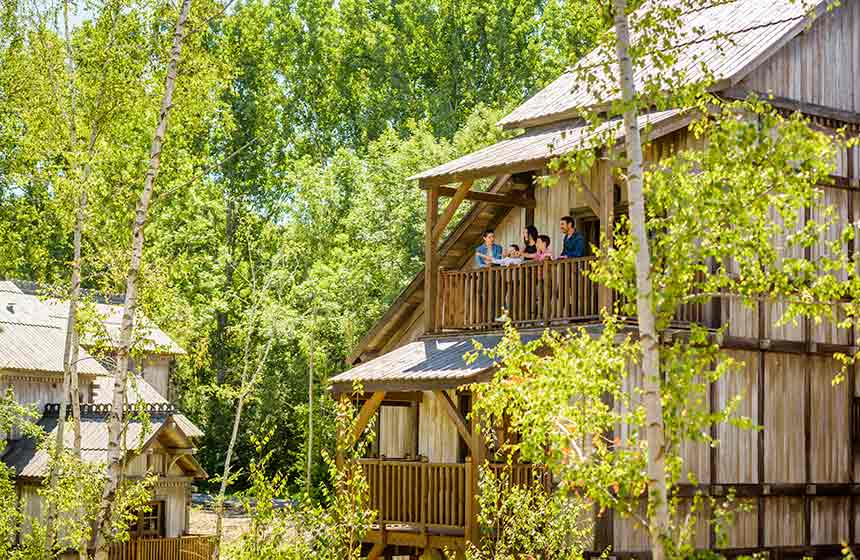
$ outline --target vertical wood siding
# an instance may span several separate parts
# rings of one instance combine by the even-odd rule
[[[804,370],[806,359],[799,355],[766,353],[765,358],[765,380],[764,431],[765,447],[764,452],[765,482],[780,483],[804,483],[806,478],[805,467],[805,441],[802,423],[807,405],[804,384]]]
[[[425,392],[419,407],[419,453],[433,463],[457,463],[459,444],[459,435],[455,426],[446,413],[442,410],[436,397],[431,392]],[[455,392],[449,391],[452,399],[456,399]]]
[[[842,110],[860,112],[860,83],[856,78],[860,73],[860,2],[856,0],[842,0],[842,6],[823,16],[809,28],[791,41],[770,59],[740,82],[740,87]]]
[[[833,380],[842,368],[838,361],[827,357],[812,356],[808,358],[810,370],[811,440],[810,467],[810,481],[814,483],[841,482],[850,482],[849,466],[850,432],[849,427],[850,417],[848,413],[849,405],[848,383],[844,382],[834,385]]]
[[[766,499],[765,516],[765,546],[794,546],[803,544],[804,533],[803,498],[795,497],[772,497]]]
[[[746,430],[721,422],[717,430],[718,441],[717,482],[726,483],[756,483],[758,478],[758,463],[757,444],[758,434],[753,430]],[[724,410],[729,402],[737,396],[742,397],[735,416],[748,418],[754,421],[758,418],[758,393],[759,357],[757,352],[737,351],[728,351],[728,356],[742,364],[725,375],[716,383],[716,410]]]
[[[404,458],[415,455],[416,422],[417,418],[415,409],[408,407],[398,407],[382,406],[380,410],[379,425],[379,449],[380,455],[389,458]]]

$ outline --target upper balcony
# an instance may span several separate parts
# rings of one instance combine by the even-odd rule
[[[508,319],[517,327],[528,327],[593,321],[599,318],[599,286],[585,274],[594,257],[587,257],[501,267],[492,266],[475,270],[447,271],[440,270],[436,325],[439,330],[484,330],[495,329]]]

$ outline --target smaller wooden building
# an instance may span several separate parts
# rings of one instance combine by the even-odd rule
[[[207,476],[195,458],[197,443],[204,433],[169,402],[171,369],[175,357],[185,352],[165,333],[144,316],[139,322],[144,353],[141,363],[132,365],[135,373],[127,389],[127,403],[132,406],[143,402],[150,417],[150,429],[144,433],[141,422],[131,421],[127,433],[126,477],[143,477],[146,473],[158,475],[152,496],[151,512],[133,528],[131,548],[142,547],[136,559],[147,560],[159,558],[157,551],[147,552],[151,548],[160,546],[165,550],[181,547],[209,549],[209,538],[188,541],[191,490],[193,482]],[[43,413],[39,425],[50,434],[56,428],[63,387],[63,366],[68,307],[64,301],[36,296],[34,285],[24,282],[0,281],[0,390],[11,389],[20,404],[28,405]],[[96,308],[103,321],[100,336],[83,340],[78,363],[82,409],[82,456],[87,462],[102,463],[107,460],[108,416],[113,398],[113,365],[121,306],[100,302]],[[47,455],[36,448],[35,442],[14,431],[6,435],[1,459],[17,473],[16,483],[24,512],[32,518],[41,518],[44,512],[37,490],[46,475]],[[112,558],[122,559],[127,549],[120,547],[110,553]],[[72,446],[72,430],[66,427],[66,446]],[[143,439],[144,446],[136,452],[139,437]]]

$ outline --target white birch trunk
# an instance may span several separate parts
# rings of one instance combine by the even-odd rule
[[[250,363],[250,345],[252,333],[249,332],[245,350],[245,367],[243,372],[241,386],[229,444],[227,449],[218,497],[216,499],[216,527],[214,559],[217,560],[220,556],[221,541],[223,533],[223,517],[224,509],[223,505],[231,471],[232,458],[237,438],[246,398],[256,384],[257,380],[268,357],[274,338],[274,334],[269,337],[264,351],[250,379],[247,378],[248,367]]]
[[[145,178],[142,192],[136,208],[132,234],[131,258],[126,281],[125,299],[117,352],[117,357],[114,375],[114,389],[112,407],[109,417],[108,464],[108,473],[93,534],[93,543],[97,559],[107,559],[107,532],[116,494],[123,471],[123,461],[121,445],[126,386],[137,302],[138,281],[143,251],[145,226],[159,168],[163,141],[165,136],[175,88],[182,43],[185,33],[185,27],[191,8],[191,0],[183,0],[175,27],[164,92],[157,125],[153,135],[148,169]]]
[[[643,153],[635,99],[636,95],[633,66],[629,52],[630,42],[626,0],[613,0],[616,35],[616,49],[619,66],[622,97],[625,104],[624,123],[628,165],[627,172],[630,206],[630,219],[632,231],[636,244],[636,275],[638,324],[642,356],[642,365],[644,377],[643,400],[646,410],[646,433],[648,450],[647,465],[649,504],[649,530],[654,560],[664,560],[666,556],[664,544],[664,539],[668,538],[669,524],[665,460],[665,441],[660,382],[660,356],[651,282],[651,261],[645,224],[645,204],[643,188]]]

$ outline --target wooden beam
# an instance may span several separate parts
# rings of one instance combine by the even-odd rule
[[[603,206],[600,200],[583,178],[581,174],[575,173],[578,179],[585,197],[587,205],[588,204],[595,216],[600,217],[603,215],[602,208]]]
[[[468,190],[464,199],[479,202],[484,202],[501,206],[531,208],[536,207],[536,201],[532,198],[510,194],[503,194],[481,191]],[[453,197],[456,193],[458,189],[452,187],[442,186],[437,187],[440,196],[447,197]],[[428,187],[422,184],[421,188],[428,191],[434,187]]]
[[[349,447],[355,444],[359,439],[369,423],[371,419],[377,412],[386,394],[386,391],[376,391],[362,406],[360,410],[354,426],[351,439],[349,443]]]
[[[454,404],[452,400],[446,391],[438,390],[433,392],[434,396],[438,399],[440,405],[455,425],[460,435],[466,443],[470,451],[474,452],[473,445],[474,443],[472,433],[468,430],[465,420]]]
[[[718,92],[721,96],[731,99],[744,100],[753,95],[777,108],[800,113],[811,116],[836,120],[850,124],[860,124],[860,113],[835,109],[829,107],[801,101],[785,97],[775,96],[762,92],[734,87]]]
[[[598,167],[601,173],[601,192],[602,200],[600,218],[600,222],[603,235],[602,241],[609,246],[613,245],[614,207],[614,181],[611,161],[607,160],[604,164]],[[600,284],[598,290],[599,308],[611,311],[612,303],[612,290],[606,286]]]
[[[385,544],[381,543],[374,544],[367,557],[367,560],[376,560],[380,558],[385,549]]]
[[[468,541],[476,544],[480,542],[479,503],[480,490],[479,477],[479,471],[487,459],[486,445],[481,424],[481,418],[475,414],[475,401],[477,395],[473,391],[472,416],[472,443],[471,468],[468,472],[469,478],[466,482],[469,489],[469,494],[466,499],[470,501],[469,518],[466,523],[465,537]]]
[[[437,244],[432,236],[437,222],[439,192],[439,188],[430,188],[427,192],[425,234],[424,314],[425,320],[425,334],[436,332],[436,309],[438,274],[438,257]]]
[[[432,231],[432,238],[434,243],[437,243],[445,229],[471,189],[473,181],[464,181],[456,190],[454,195],[442,214],[437,220]]]

